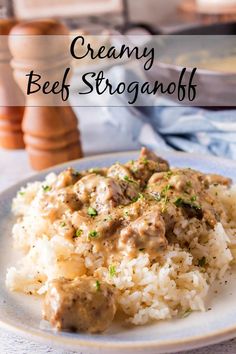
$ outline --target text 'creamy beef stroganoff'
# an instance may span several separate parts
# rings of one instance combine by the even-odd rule
[[[19,191],[13,202],[13,211],[18,218],[13,228],[14,245],[24,253],[17,266],[8,269],[6,280],[7,287],[13,291],[21,291],[28,294],[37,294],[44,297],[43,316],[57,329],[77,331],[101,332],[108,328],[117,314],[127,322],[137,325],[157,320],[169,319],[173,317],[184,317],[193,311],[205,311],[204,300],[213,281],[217,278],[222,278],[233,262],[236,234],[236,186],[232,186],[229,179],[218,175],[206,174],[190,169],[170,168],[168,162],[143,147],[138,160],[124,164],[116,163],[109,167],[79,172],[69,168],[57,176],[53,173],[49,174],[43,182],[30,183]]]

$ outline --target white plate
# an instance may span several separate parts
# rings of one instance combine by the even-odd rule
[[[60,347],[74,349],[87,354],[98,353],[121,353],[152,354],[171,352],[203,346],[219,342],[236,336],[236,269],[228,278],[228,283],[221,284],[216,283],[207,300],[207,307],[212,309],[204,313],[198,312],[192,314],[187,318],[168,321],[162,321],[143,326],[128,328],[122,327],[119,323],[115,323],[110,329],[101,335],[77,334],[62,332],[55,333],[46,322],[41,322],[41,307],[40,300],[32,296],[9,292],[5,286],[5,276],[7,267],[15,262],[12,247],[11,229],[14,219],[10,211],[12,199],[21,185],[25,185],[27,181],[40,180],[49,172],[47,171],[34,176],[8,189],[0,195],[0,322],[0,326],[22,335],[37,339],[52,345],[60,345]],[[220,173],[236,180],[236,162],[211,157],[180,153],[164,153],[160,154],[169,160],[172,166],[191,167],[205,172]],[[136,152],[123,153],[98,156],[79,160],[52,168],[58,173],[67,166],[71,166],[77,169],[85,169],[100,166],[106,166],[117,161],[123,162],[138,157]],[[218,293],[213,292],[217,289]]]

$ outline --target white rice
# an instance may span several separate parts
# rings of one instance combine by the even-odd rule
[[[16,267],[10,267],[7,272],[6,281],[7,287],[13,291],[21,291],[25,293],[44,294],[49,280],[62,276],[74,278],[83,274],[92,274],[109,283],[114,284],[117,289],[118,308],[125,313],[130,322],[137,325],[146,323],[152,320],[168,319],[178,315],[183,315],[192,311],[205,311],[204,300],[213,281],[217,278],[222,278],[231,264],[236,253],[236,184],[228,190],[224,186],[211,187],[211,194],[220,201],[226,210],[228,221],[223,225],[219,222],[211,232],[200,228],[199,237],[191,238],[197,221],[182,221],[181,227],[186,229],[184,235],[179,232],[178,225],[174,231],[177,238],[191,239],[189,250],[184,250],[178,245],[169,245],[160,263],[151,264],[148,254],[141,252],[137,258],[131,260],[124,257],[120,262],[111,263],[115,268],[115,275],[111,276],[108,267],[104,267],[103,255],[94,251],[89,244],[82,241],[78,247],[58,233],[55,225],[41,215],[39,211],[39,201],[43,183],[35,182],[22,189],[13,202],[13,212],[19,217],[13,228],[13,237],[15,247],[24,253]],[[56,177],[53,173],[46,178],[47,185],[52,184]],[[196,261],[205,257],[207,266],[202,267],[198,266]],[[201,234],[204,234],[204,242],[201,242]]]

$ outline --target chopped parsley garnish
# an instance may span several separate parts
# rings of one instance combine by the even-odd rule
[[[134,173],[138,172],[138,168],[137,165],[134,160],[131,160],[130,162],[131,166],[132,167],[130,167],[132,172]]]
[[[169,179],[173,174],[173,172],[172,171],[168,171],[165,176],[166,179]]]
[[[183,204],[183,199],[180,197],[176,198],[176,200],[174,202],[174,203],[177,207],[181,207]]]
[[[168,184],[162,189],[161,194],[162,195],[164,195],[173,187],[169,184]]]
[[[137,182],[131,179],[126,175],[125,177],[124,175],[124,180],[130,183],[137,183]]]
[[[200,267],[204,267],[206,264],[206,258],[204,255],[202,258],[198,260],[198,264]]]
[[[91,207],[89,207],[87,211],[88,215],[92,217],[96,216],[97,214],[97,213],[96,209],[95,209]]]
[[[98,169],[100,168],[93,168],[89,169],[89,172],[92,173],[98,174],[100,170]]]
[[[161,193],[156,194],[154,197],[157,201],[163,201],[165,205],[166,204],[168,204],[166,203],[170,200],[169,199],[167,195],[167,193],[172,187],[173,189],[173,186],[169,184],[167,185],[162,189]]]
[[[116,274],[116,269],[114,265],[110,265],[109,268],[109,273],[110,277],[114,277]]]
[[[184,318],[189,316],[193,311],[189,308],[190,309],[188,309],[184,312],[182,317]]]
[[[167,204],[169,200],[168,196],[166,195],[163,200],[164,204]]]
[[[61,227],[65,227],[66,225],[66,223],[65,222],[61,222],[60,225]]]
[[[139,199],[143,199],[144,197],[145,196],[141,193],[139,193],[138,196],[134,197],[132,200],[132,202],[135,202],[139,200]]]
[[[42,188],[44,192],[47,192],[51,190],[51,186],[46,185],[42,185]]]
[[[138,201],[139,197],[137,196],[133,198],[132,197],[132,202],[134,202]]]
[[[91,230],[89,233],[89,237],[92,238],[97,238],[98,236],[98,232],[94,230]]]
[[[178,207],[186,207],[188,206],[192,208],[197,210],[201,210],[201,206],[194,203],[193,202],[192,200],[186,200],[180,197],[178,197],[174,202],[174,204]]]
[[[75,237],[80,237],[82,235],[83,231],[81,229],[77,229],[79,230],[76,230]]]
[[[127,211],[124,212],[125,216],[129,216],[129,212]]]
[[[181,207],[187,214],[189,218],[195,217],[200,220],[203,218],[203,211],[201,206],[197,204],[193,201],[186,199],[181,198],[183,197],[179,197],[173,202],[175,206],[179,208]]]
[[[161,190],[160,194],[159,192],[154,193],[153,196],[155,200],[159,202],[162,201],[163,201],[165,205],[169,200],[168,195],[167,197],[167,193],[172,187],[173,189],[173,186],[169,184],[168,184]]]
[[[18,194],[22,196],[25,195],[25,192],[21,191],[19,191]]]
[[[143,158],[142,160],[144,164],[148,164],[148,159],[147,158]]]
[[[97,280],[96,279],[95,286],[97,291],[100,291],[101,285],[99,281]]]
[[[79,172],[75,170],[72,171],[72,176],[75,177],[79,177],[80,176],[80,172]]]
[[[190,199],[192,202],[196,201],[197,197],[196,195],[192,196]]]
[[[161,211],[163,213],[165,213],[167,210],[167,206],[166,205],[168,200],[165,200],[164,203],[166,203],[162,206]]]
[[[192,182],[191,181],[187,181],[186,184],[187,187],[191,188],[192,186]]]

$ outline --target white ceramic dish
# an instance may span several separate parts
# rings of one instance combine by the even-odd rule
[[[85,354],[102,353],[121,354],[119,353],[153,354],[179,351],[203,346],[219,342],[236,336],[236,270],[226,277],[227,283],[216,283],[207,300],[207,307],[212,309],[204,313],[194,313],[183,319],[159,322],[144,326],[128,328],[116,323],[107,331],[101,335],[77,334],[62,332],[53,332],[47,323],[41,321],[41,307],[40,300],[34,297],[16,293],[10,293],[5,286],[5,280],[6,268],[14,262],[14,253],[12,249],[11,229],[14,219],[10,211],[12,199],[21,185],[25,185],[29,181],[42,179],[49,171],[38,174],[11,187],[0,195],[0,321],[0,326],[16,333],[54,345],[58,345],[62,348],[73,349]],[[171,166],[190,167],[207,172],[218,173],[231,177],[236,181],[236,163],[228,160],[190,154],[169,152],[160,155],[170,160]],[[106,166],[117,161],[124,162],[137,156],[136,152],[104,155],[79,160],[55,167],[54,171],[58,172],[67,166],[71,166],[77,169],[85,169],[100,166]],[[215,294],[216,288],[218,292]]]

